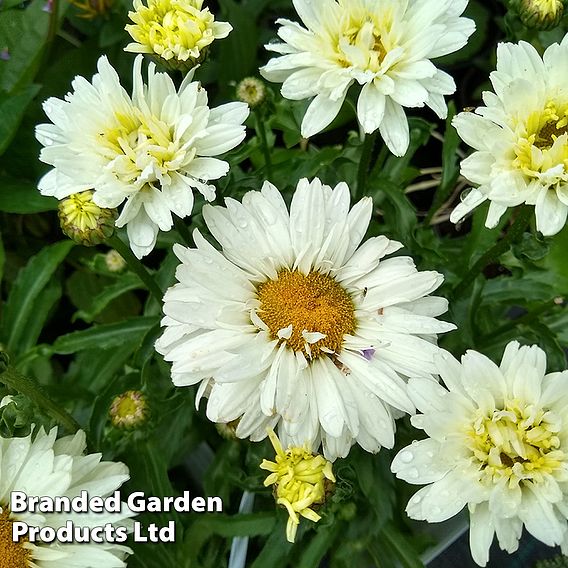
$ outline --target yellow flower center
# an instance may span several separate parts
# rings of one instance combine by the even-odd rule
[[[511,486],[517,485],[522,480],[542,481],[544,474],[550,474],[559,469],[567,457],[561,449],[557,429],[547,420],[551,417],[546,410],[537,410],[531,405],[523,405],[516,401],[509,401],[503,410],[495,410],[491,416],[478,415],[469,433],[469,446],[474,457],[479,463],[482,479],[489,483],[496,483],[505,477]]]
[[[202,54],[200,51],[212,42],[215,38],[212,28],[214,18],[208,9],[200,10],[203,1],[189,0],[148,0],[148,5],[144,6],[141,2],[135,3],[135,12],[130,12],[129,17],[136,24],[126,26],[127,30],[136,42],[147,48],[148,53],[155,53],[167,60],[174,59],[185,61],[189,59],[198,60]]]
[[[142,392],[138,391],[130,390],[118,396],[113,401],[109,413],[113,424],[118,427],[133,427],[139,425],[146,420],[147,416],[148,406],[147,402]]]
[[[162,180],[169,181],[168,173],[179,170],[181,166],[186,165],[194,158],[196,151],[193,147],[189,150],[181,148],[179,141],[174,141],[174,127],[154,116],[145,114],[138,109],[133,108],[129,114],[115,113],[114,118],[114,124],[105,130],[98,133],[98,146],[101,152],[109,161],[113,161],[113,172],[119,180],[127,184],[136,184],[138,189],[143,189],[146,183],[160,187]]]
[[[28,568],[31,564],[31,551],[25,548],[24,545],[27,540],[23,538],[18,542],[12,541],[12,521],[7,507],[0,505],[0,568]]]
[[[512,164],[529,177],[536,178],[541,173],[545,172],[561,164],[568,170],[568,135],[568,109],[568,105],[559,105],[550,101],[543,110],[535,111],[530,114],[527,120],[516,125],[520,133],[519,139],[515,147],[515,159]],[[555,144],[561,136],[564,143]]]
[[[93,191],[82,191],[84,192],[73,194],[59,203],[60,215],[64,217],[66,223],[71,226],[80,231],[92,230],[97,228],[102,214],[102,209],[92,201]]]
[[[269,280],[259,285],[257,291],[260,304],[258,314],[262,321],[268,326],[272,339],[286,340],[289,347],[295,351],[302,352],[310,358],[318,358],[322,352],[336,353],[340,352],[345,334],[353,334],[356,328],[356,322],[353,302],[349,294],[330,276],[315,271],[305,275],[298,271],[282,270],[275,280]],[[321,333],[324,337],[312,342],[309,333]]]

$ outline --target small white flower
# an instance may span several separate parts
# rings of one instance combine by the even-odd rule
[[[13,513],[9,509],[11,491],[23,491],[27,496],[48,497],[64,496],[71,498],[79,496],[82,490],[88,491],[89,497],[108,497],[129,478],[128,468],[122,463],[102,462],[100,454],[84,455],[86,445],[84,432],[80,431],[75,435],[56,440],[57,428],[53,428],[47,435],[42,428],[36,432],[33,441],[31,434],[24,438],[0,438],[0,562],[3,566],[43,568],[75,568],[79,566],[88,566],[92,568],[126,568],[125,558],[131,551],[127,547],[107,542],[99,543],[35,543],[24,541],[12,542],[12,525],[14,521],[22,521],[33,527],[50,527],[56,530],[70,521],[77,527],[88,527],[132,524],[127,518],[132,515],[126,507],[119,513],[104,513],[95,515],[86,513],[41,513],[33,512]]]
[[[229,198],[225,207],[204,206],[203,215],[208,228],[223,250],[217,251],[197,230],[194,234],[196,248],[173,247],[181,263],[175,274],[179,282],[165,293],[163,325],[167,328],[155,346],[172,364],[172,381],[179,386],[200,384],[196,401],[208,394],[207,415],[211,421],[227,423],[240,418],[236,432],[240,438],[264,439],[267,429],[279,424],[279,433],[284,445],[309,446],[315,450],[321,442],[327,459],[345,456],[355,441],[371,453],[394,444],[394,412],[415,412],[406,390],[407,376],[432,376],[436,334],[454,329],[454,325],[434,319],[448,309],[446,299],[426,296],[440,286],[443,276],[434,271],[418,272],[410,257],[383,258],[403,246],[382,236],[372,237],[359,247],[372,215],[372,199],[364,198],[350,210],[350,193],[345,183],[332,187],[301,179],[288,210],[281,193],[268,182],[260,192],[250,191],[241,203]]]
[[[132,98],[121,85],[117,74],[104,56],[98,60],[98,71],[90,83],[80,75],[73,82],[73,91],[63,99],[51,98],[44,103],[44,109],[53,124],[37,125],[36,136],[43,146],[39,159],[55,167],[38,182],[41,193],[61,199],[88,189],[93,191],[93,200],[99,207],[114,208],[124,204],[116,223],[119,228],[126,225],[131,248],[138,258],[147,255],[154,247],[159,229],[167,232],[173,225],[172,213],[183,219],[190,214],[193,207],[193,191],[197,190],[209,201],[215,198],[215,187],[206,182],[223,177],[229,170],[229,163],[213,157],[232,149],[242,141],[245,135],[243,123],[249,112],[246,104],[236,101],[210,110],[206,91],[188,74],[178,91],[167,73],[156,73],[154,63],[149,64],[147,85],[143,83],[141,71],[142,56],[137,56],[134,65]]]
[[[467,504],[470,512],[470,545],[473,558],[481,567],[487,563],[491,544],[495,534],[502,549],[510,553],[516,551],[523,526],[536,538],[550,546],[561,545],[564,555],[568,552],[568,371],[546,374],[546,354],[536,346],[520,346],[516,341],[507,345],[499,367],[477,351],[469,351],[462,357],[461,364],[445,351],[434,358],[446,388],[432,380],[411,379],[408,388],[411,399],[421,413],[411,418],[413,426],[424,430],[428,437],[401,450],[392,462],[392,472],[411,484],[428,484],[410,499],[406,511],[411,518],[433,522],[441,522],[455,515]]]
[[[280,54],[261,69],[261,74],[270,81],[283,82],[281,92],[285,98],[296,100],[314,98],[307,110],[301,126],[302,136],[308,137],[320,132],[330,124],[339,112],[350,86],[355,82],[362,86],[357,103],[357,115],[364,132],[371,133],[378,129],[390,150],[398,157],[405,154],[409,144],[409,128],[403,107],[430,107],[441,119],[447,115],[447,108],[443,96],[455,92],[455,84],[451,76],[435,67],[430,60],[453,52],[463,47],[475,28],[474,21],[460,17],[467,5],[467,0],[292,0],[305,28],[284,18],[276,21],[281,25],[278,34],[284,43],[270,43],[265,48]]]
[[[568,211],[568,80],[564,69],[568,60],[568,36],[559,44],[552,44],[541,57],[533,46],[525,42],[517,44],[504,43],[497,46],[497,69],[489,75],[495,92],[483,92],[484,105],[472,113],[461,113],[454,118],[453,123],[462,139],[476,150],[461,163],[461,172],[468,180],[477,185],[452,212],[451,220],[455,223],[484,201],[489,200],[490,206],[485,225],[494,228],[508,207],[514,207],[524,203],[535,206],[537,230],[548,236],[558,233],[565,225]]]

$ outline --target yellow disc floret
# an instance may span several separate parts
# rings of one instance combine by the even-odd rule
[[[166,61],[176,63],[185,62],[190,67],[202,60],[206,49],[215,39],[226,37],[232,28],[227,22],[214,22],[214,17],[208,8],[202,10],[203,0],[148,0],[147,6],[140,0],[134,0],[134,11],[129,13],[129,17],[135,24],[126,25],[126,29],[135,41],[126,47],[126,51],[154,54]]]
[[[275,280],[269,280],[259,285],[257,291],[260,307],[257,314],[268,328],[273,339],[286,340],[288,347],[297,352],[302,352],[309,358],[315,358],[324,353],[338,353],[341,349],[345,334],[354,334],[356,326],[353,301],[348,293],[332,277],[315,271],[305,275],[298,271],[282,270]]]
[[[8,508],[4,506],[0,505],[0,568],[29,568],[31,565],[31,551],[25,548],[26,539],[22,539],[18,542],[14,542],[12,538],[12,522]]]
[[[269,431],[268,435],[276,452],[275,462],[265,460],[261,463],[260,468],[271,472],[264,482],[265,486],[274,485],[274,493],[277,504],[281,505],[287,509],[289,516],[287,527],[287,538],[289,542],[294,542],[300,515],[315,522],[319,521],[321,517],[313,510],[312,506],[324,503],[327,492],[335,481],[332,469],[332,464],[321,455],[315,455],[305,447],[290,447],[285,452],[279,440],[273,431]]]
[[[497,483],[504,478],[511,488],[524,480],[528,480],[541,483],[544,475],[553,473],[561,468],[567,457],[562,449],[555,420],[551,413],[543,409],[538,409],[532,404],[521,404],[518,400],[506,401],[503,410],[496,410],[489,415],[478,414],[468,435],[468,446],[474,458],[479,464],[482,482]]]

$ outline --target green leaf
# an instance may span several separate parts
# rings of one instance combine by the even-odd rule
[[[294,546],[285,539],[285,524],[279,521],[274,528],[272,533],[266,542],[260,553],[249,568],[282,568],[288,565],[289,556]]]
[[[303,549],[297,568],[311,568],[318,566],[330,547],[331,547],[342,527],[340,523],[336,522],[335,526],[322,526],[317,529],[317,533]]]
[[[0,211],[19,214],[28,214],[52,210],[56,210],[58,206],[58,201],[55,197],[42,196],[34,183],[10,178],[0,178]]]
[[[379,535],[379,537],[387,547],[391,549],[397,556],[402,568],[424,568],[424,565],[416,551],[413,548],[409,539],[405,537],[402,533],[391,524],[387,524],[383,529]]]
[[[2,233],[0,231],[0,283],[2,282],[6,257],[5,250],[2,237]],[[0,299],[1,301],[1,297],[0,295]]]
[[[125,274],[120,280],[113,284],[106,287],[97,295],[93,298],[90,308],[78,310],[73,316],[73,320],[80,319],[90,323],[114,300],[129,291],[136,289],[144,289],[144,285],[138,277],[133,274]]]
[[[38,308],[36,301],[51,279],[55,271],[74,245],[73,241],[62,241],[46,247],[36,255],[32,257],[24,268],[20,270],[12,289],[5,308],[2,336],[9,350],[20,353],[20,344],[32,320],[36,317],[35,312]]]
[[[22,87],[32,82],[38,68],[43,48],[47,39],[47,35],[49,24],[50,14],[44,10],[46,0],[35,0],[24,9],[16,8],[0,12],[0,38],[2,38],[2,47],[6,47],[10,56],[8,60],[0,62],[0,90],[10,93],[18,86]]]
[[[2,155],[12,140],[19,126],[27,107],[40,90],[40,85],[30,85],[18,93],[9,94],[0,90],[0,155]]]
[[[126,342],[130,343],[139,342],[153,325],[157,324],[158,318],[154,317],[137,317],[117,323],[98,325],[85,330],[70,333],[59,337],[48,350],[52,353],[65,354],[69,354],[92,348],[105,349],[120,346]]]

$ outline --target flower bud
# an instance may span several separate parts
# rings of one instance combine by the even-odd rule
[[[85,246],[94,246],[101,243],[114,234],[117,213],[116,209],[109,209],[101,208],[92,201],[93,191],[85,191],[74,194],[60,201],[58,214],[62,231],[72,240]]]
[[[556,27],[559,23],[563,15],[563,2],[560,0],[518,0],[517,5],[517,10],[521,20],[526,27],[541,30],[547,30]]]
[[[238,83],[236,90],[236,95],[239,100],[248,104],[251,109],[257,107],[263,103],[266,97],[266,88],[264,82],[254,77],[247,77]]]
[[[108,17],[111,9],[114,3],[114,0],[70,0],[70,3],[75,6],[78,10],[77,16],[83,19],[92,20],[98,17]]]
[[[114,398],[111,405],[109,413],[112,425],[118,428],[131,429],[141,426],[148,418],[149,409],[146,397],[141,391],[129,390]]]
[[[122,256],[115,250],[111,249],[106,253],[104,258],[107,269],[111,272],[115,272],[117,273],[123,271],[126,266],[126,262]]]

